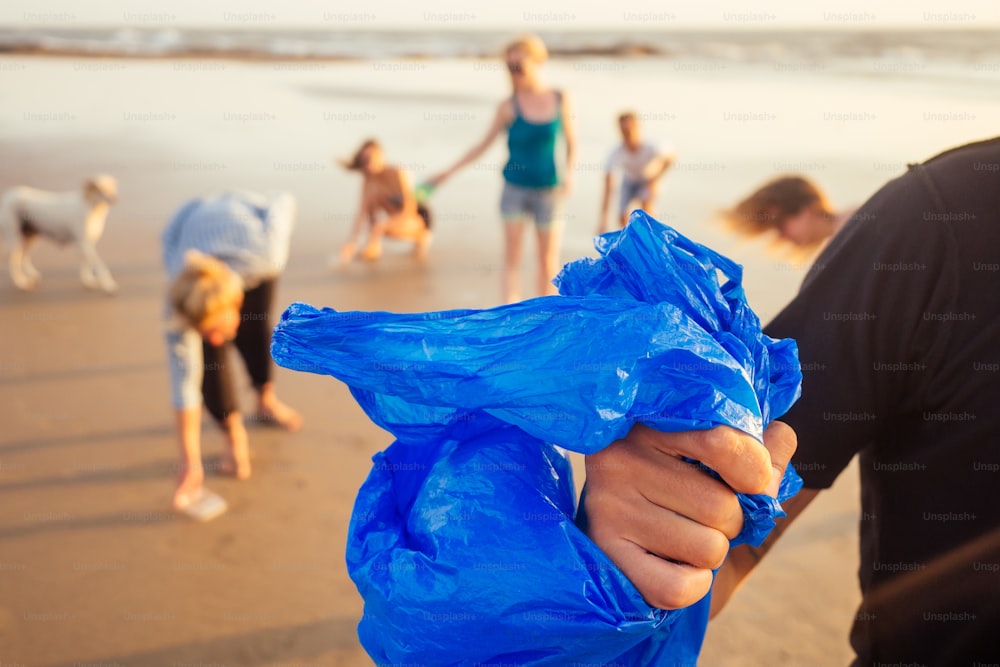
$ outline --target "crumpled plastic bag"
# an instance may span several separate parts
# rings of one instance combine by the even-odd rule
[[[786,411],[799,395],[801,378],[794,341],[767,338],[744,298],[741,266],[636,210],[625,229],[596,238],[600,258],[572,261],[556,279],[561,294],[486,310],[457,310],[433,313],[339,312],[295,303],[287,309],[274,333],[271,352],[278,363],[292,369],[333,375],[345,382],[368,416],[398,439],[374,458],[373,469],[358,494],[349,529],[347,560],[349,572],[366,604],[358,629],[360,641],[378,665],[508,666],[513,665],[695,665],[707,623],[708,597],[690,608],[668,611],[650,607],[619,569],[574,524],[576,500],[570,465],[559,447],[587,454],[601,450],[639,422],[666,432],[732,425],[760,440],[766,424]],[[799,491],[801,480],[790,465],[777,498],[740,494],[746,526],[732,544],[760,544],[783,513],[778,503]]]

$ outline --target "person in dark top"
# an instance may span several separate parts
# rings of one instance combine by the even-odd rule
[[[564,200],[570,190],[575,158],[575,134],[571,104],[566,94],[545,84],[541,76],[541,67],[549,55],[541,39],[533,35],[526,35],[510,43],[503,52],[514,94],[500,103],[485,136],[451,167],[430,179],[430,185],[436,187],[464,167],[478,159],[502,132],[507,131],[509,156],[502,172],[504,183],[500,205],[504,226],[505,252],[502,278],[504,302],[511,303],[520,300],[520,268],[524,222],[534,222],[538,247],[539,267],[537,277],[537,294],[544,295],[557,293],[551,281],[558,271]],[[557,158],[557,145],[560,135],[564,138],[565,162],[560,168]]]
[[[794,461],[806,488],[784,505],[789,515],[759,549],[743,546],[732,550],[714,582],[712,604],[715,614],[791,522],[822,489],[828,488],[856,454],[860,457],[862,500],[860,579],[863,599],[850,636],[858,664],[957,665],[996,664],[1000,658],[1000,411],[996,407],[1000,398],[1000,137],[947,151],[888,183],[863,205],[817,259],[796,298],[765,329],[770,336],[796,338],[804,376],[802,397],[784,418],[799,437]],[[705,553],[717,554],[712,532],[732,533],[732,499],[719,496],[718,482],[702,473],[696,482],[676,462],[675,435],[639,429],[601,454],[599,465],[588,463],[588,483],[601,492],[584,496],[589,519],[598,522],[595,540],[611,545],[664,513],[686,517],[691,528],[667,548],[637,543],[655,555],[705,568]],[[744,456],[753,440],[712,430],[703,435],[715,460],[729,461],[723,477],[735,489],[733,468],[760,469],[759,459]],[[664,567],[656,577],[640,570],[633,580],[647,599],[660,599],[678,578]],[[655,488],[668,488],[686,473],[684,498],[657,496]],[[686,595],[666,596],[677,607],[701,597],[702,588],[691,587]],[[638,493],[657,500],[636,509],[622,500]],[[636,452],[660,450],[657,458],[636,456]],[[628,575],[632,563],[617,561]],[[772,457],[780,473],[782,455]]]

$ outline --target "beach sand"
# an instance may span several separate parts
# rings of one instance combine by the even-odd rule
[[[363,607],[342,561],[353,497],[369,469],[371,455],[389,444],[391,438],[368,421],[342,384],[326,377],[277,370],[279,393],[305,415],[305,427],[295,435],[250,425],[255,476],[246,482],[210,477],[207,484],[229,500],[231,511],[207,525],[176,518],[169,510],[176,455],[160,320],[164,280],[157,237],[167,217],[186,197],[224,187],[290,190],[300,203],[288,270],[279,284],[278,310],[294,300],[341,309],[427,310],[495,305],[499,298],[500,227],[497,218],[501,145],[434,196],[438,235],[426,266],[409,259],[407,247],[390,246],[381,263],[330,269],[325,259],[342,242],[356,203],[358,180],[331,165],[369,135],[382,139],[391,161],[405,164],[419,177],[446,166],[481,135],[507,85],[497,63],[474,60],[320,63],[21,58],[0,59],[7,90],[19,91],[0,109],[0,188],[22,183],[53,189],[73,189],[92,171],[117,175],[122,201],[113,209],[99,250],[121,286],[114,298],[85,290],[78,283],[75,253],[43,244],[34,256],[44,280],[34,293],[19,293],[4,274],[0,287],[0,631],[0,663],[30,665],[371,665],[354,634]],[[580,167],[568,212],[564,260],[590,254],[604,156],[614,143],[614,113],[628,107],[639,109],[648,135],[674,144],[681,160],[662,186],[660,219],[744,263],[749,300],[765,321],[792,297],[803,275],[802,267],[764,253],[761,244],[739,243],[708,222],[714,212],[775,172],[802,171],[820,180],[838,205],[858,204],[909,162],[990,133],[987,96],[974,82],[896,80],[879,75],[778,71],[767,66],[595,59],[550,64],[550,78],[574,94],[580,139]],[[851,656],[846,637],[856,606],[858,487],[853,469],[819,499],[762,565],[708,634],[702,665],[846,664]],[[205,456],[217,456],[224,441],[206,423]],[[965,120],[935,120],[929,113],[970,114]]]

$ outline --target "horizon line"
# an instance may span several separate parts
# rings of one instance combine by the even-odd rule
[[[552,22],[548,24],[506,23],[499,22],[488,25],[478,22],[444,22],[434,25],[405,22],[339,22],[318,20],[313,22],[251,21],[244,22],[223,20],[210,22],[180,21],[151,22],[99,22],[77,23],[31,23],[21,22],[11,23],[0,21],[0,30],[13,29],[57,30],[90,29],[220,29],[261,30],[276,29],[364,31],[383,30],[416,32],[432,30],[463,32],[529,31],[538,32],[591,32],[610,31],[607,22]],[[954,30],[1000,30],[1000,20],[988,24],[963,22],[950,22],[946,24],[930,25],[926,22],[837,22],[751,24],[747,25],[711,23],[678,23],[649,26],[634,25],[627,22],[614,26],[611,30],[658,32],[710,31],[717,32],[769,32],[806,30],[836,32],[841,31],[872,32],[890,30],[901,30],[917,32],[944,32]],[[163,16],[162,12],[141,12],[145,14]]]

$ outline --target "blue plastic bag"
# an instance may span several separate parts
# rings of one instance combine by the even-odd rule
[[[576,501],[570,465],[556,446],[583,453],[599,451],[639,422],[666,432],[731,425],[761,440],[765,424],[784,413],[799,396],[801,378],[794,341],[766,337],[741,288],[742,267],[637,210],[624,230],[597,237],[599,257],[569,263],[556,280],[561,294],[492,309],[413,314],[340,312],[293,303],[275,330],[271,352],[278,363],[293,369],[329,374],[345,381],[368,416],[398,439],[375,457],[373,469],[359,492],[349,528],[347,559],[349,572],[366,602],[358,633],[364,647],[378,665],[695,665],[707,622],[708,598],[685,610],[665,611],[648,606],[631,583],[574,524]],[[733,544],[762,542],[782,512],[779,503],[797,492],[802,482],[790,465],[777,499],[739,494],[746,525]]]

